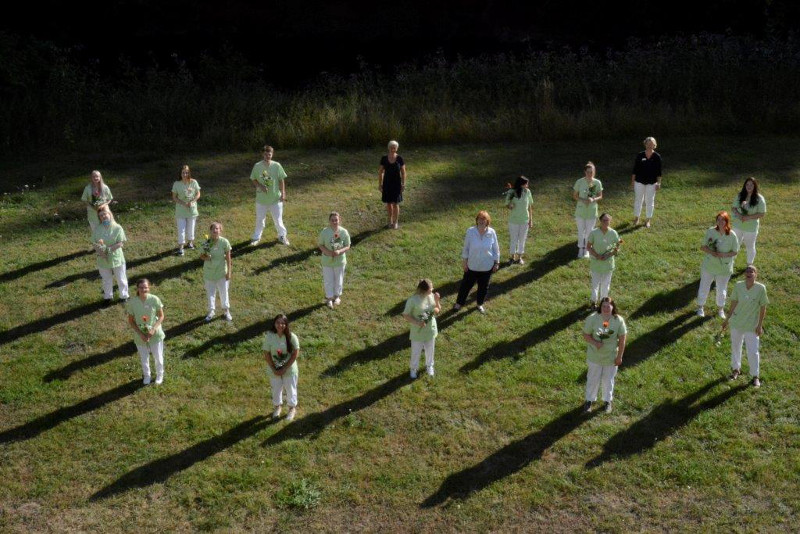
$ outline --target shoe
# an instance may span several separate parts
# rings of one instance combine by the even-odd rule
[[[584,250],[583,258],[590,258],[590,252],[589,254],[588,250]]]
[[[281,406],[276,406],[272,414],[272,417],[277,419],[278,418],[280,417],[281,413]]]
[[[279,243],[280,243],[287,246],[291,244],[286,236],[279,236],[278,239]]]
[[[255,246],[259,244],[260,240],[261,239],[255,239],[250,242],[250,246]]]
[[[205,318],[205,322],[211,322],[214,318],[215,317],[215,313],[214,312],[210,312]]]
[[[651,223],[650,220],[647,220],[645,224],[645,228],[649,228],[651,227]]]
[[[232,316],[229,311],[230,310],[226,310],[224,314],[224,317],[226,321],[232,321]]]
[[[486,314],[486,311],[483,305],[479,305],[477,308],[478,311],[482,314]]]
[[[395,222],[393,225],[393,229],[398,229],[399,227],[399,223]]]
[[[455,305],[454,303],[453,309],[456,311],[460,310],[462,306],[461,304],[456,303]]]
[[[584,256],[584,249],[581,247],[580,246],[578,253],[577,258],[582,259]]]
[[[163,382],[163,376],[161,376],[156,378],[155,383],[157,385],[161,385]]]
[[[291,406],[287,414],[286,420],[289,422],[293,421],[296,415],[296,408]]]
[[[761,384],[759,377],[753,377],[751,381],[751,385],[755,388],[760,388]]]
[[[151,377],[149,376],[147,376],[143,378],[143,384],[145,385],[149,385],[151,382]]]
[[[738,369],[734,369],[729,376],[729,380],[733,381],[737,379],[740,375],[740,370]]]
[[[333,300],[327,300],[327,307],[330,307],[328,308],[333,309],[334,305]]]
[[[609,414],[607,413],[612,413],[613,410],[611,402],[604,402],[603,409],[604,413]]]
[[[187,247],[188,248],[194,250],[195,248],[195,247],[194,243],[189,243]]]
[[[591,411],[592,403],[591,401],[585,401],[582,408],[582,412],[584,413],[588,413]]]
[[[525,263],[524,259],[520,256],[517,262],[520,265],[524,265]]]
[[[705,317],[704,308],[702,307],[698,307],[696,313],[697,316],[700,317]]]
[[[433,376],[435,375],[434,368],[435,367],[431,366],[427,368],[427,372],[428,376]]]
[[[638,226],[640,222],[640,221],[639,217],[635,217],[632,223],[633,226]]]
[[[174,253],[178,256],[183,256],[184,254],[184,250],[181,248]]]
[[[726,315],[723,308],[719,308],[717,316],[718,314],[719,318],[724,319],[726,318]]]
[[[416,379],[417,377],[417,371],[415,370],[411,370],[410,373],[410,378],[412,379]]]
[[[341,300],[340,297],[336,297],[333,302],[333,304],[337,306],[341,304]]]
[[[125,304],[128,302],[128,297],[124,297],[119,299],[120,303]]]

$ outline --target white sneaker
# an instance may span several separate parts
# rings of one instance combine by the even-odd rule
[[[590,252],[589,254],[588,250],[584,250],[583,258],[590,258]]]
[[[416,379],[417,377],[417,370],[411,370],[410,373],[410,378],[412,379]]]
[[[696,313],[697,316],[700,317],[705,317],[704,308],[702,307],[698,307]]]
[[[205,318],[205,322],[211,322],[214,318],[215,317],[215,313],[214,312],[210,312]]]
[[[486,314],[486,311],[483,305],[479,305],[477,308],[478,311],[482,314]]]
[[[334,305],[338,305],[337,306],[341,304],[341,300],[340,297],[337,296],[333,302]]]
[[[460,304],[456,303],[455,305],[454,303],[453,309],[456,311],[460,310],[462,306]]]
[[[273,418],[277,418],[280,417],[281,413],[281,406],[276,406],[273,411],[272,416]]]
[[[291,406],[287,414],[286,420],[290,422],[293,421],[296,415],[296,408]]]
[[[287,237],[285,236],[279,236],[278,239],[279,242],[284,245],[290,245],[290,243]]]
[[[157,385],[161,385],[163,382],[163,376],[161,376],[156,378],[155,383]]]
[[[434,368],[435,367],[431,366],[427,368],[427,372],[428,376],[434,376]]]
[[[718,310],[718,314],[719,318],[724,319],[726,318],[726,315],[723,308],[721,308]]]
[[[255,246],[259,244],[260,240],[261,239],[254,239],[250,242],[250,246]]]
[[[327,300],[327,306],[331,309],[333,309],[334,305],[333,301],[331,300]]]
[[[149,376],[147,376],[143,378],[143,384],[145,385],[149,385],[151,382],[151,377]]]
[[[226,321],[232,321],[232,316],[229,311],[230,310],[226,310],[224,314],[224,317]]]

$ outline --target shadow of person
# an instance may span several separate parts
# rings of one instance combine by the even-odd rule
[[[274,422],[261,414],[238,424],[222,434],[200,442],[180,452],[152,461],[133,470],[98,491],[90,497],[89,501],[98,501],[134,488],[143,488],[156,483],[164,482],[175,474],[211,457],[252,436],[271,425]]]
[[[500,449],[476,465],[450,475],[442,482],[438,490],[423,501],[421,508],[428,508],[440,505],[449,499],[457,499],[462,500],[496,482],[511,475],[524,468],[532,462],[541,458],[545,451],[577,428],[597,415],[598,411],[585,415],[581,408],[576,408],[552,420],[539,430]]]
[[[97,301],[93,302],[43,318],[12,328],[0,333],[0,345],[6,344],[31,334],[43,332],[54,326],[73,320],[86,317],[89,314],[106,307],[106,303],[101,299]]]
[[[83,279],[88,280],[99,277],[97,269],[73,274],[46,284],[44,287],[48,289],[62,287],[70,283]],[[128,271],[142,265],[163,259],[174,255],[176,249],[170,249],[150,256],[126,261],[126,271]]]
[[[0,274],[0,283],[11,281],[31,273],[46,269],[72,260],[81,257],[93,254],[93,252],[89,250],[76,252],[29,265],[15,270]]]
[[[68,407],[62,408],[33,420],[23,425],[0,432],[0,444],[15,441],[27,440],[55,427],[64,422],[97,409],[130,395],[143,386],[141,379],[137,379],[124,384]]]
[[[603,446],[603,452],[585,464],[587,468],[592,469],[613,458],[622,459],[645,452],[677,431],[703,412],[717,407],[747,388],[747,385],[738,385],[698,404],[698,400],[716,386],[727,380],[723,378],[708,383],[696,391],[678,400],[668,400],[655,407],[648,415],[611,437]]]

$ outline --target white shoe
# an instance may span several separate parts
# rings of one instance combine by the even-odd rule
[[[435,367],[431,366],[427,368],[427,372],[428,376],[434,376],[434,368]]]
[[[696,313],[697,316],[700,317],[705,317],[704,308],[702,307],[698,307]]]
[[[483,305],[479,305],[477,308],[478,311],[482,314],[486,314],[486,311]]]
[[[724,319],[726,318],[726,315],[723,308],[721,308],[718,310],[718,314],[719,318]]]
[[[279,242],[284,245],[290,245],[290,243],[287,237],[285,236],[279,236],[278,239]]]
[[[287,414],[286,420],[290,422],[293,421],[296,415],[296,408],[291,406]]]
[[[415,370],[411,370],[410,373],[410,378],[412,379],[416,379],[417,377],[417,371]]]
[[[331,300],[327,300],[327,306],[331,309],[333,309],[334,305],[333,301]]]
[[[143,378],[143,384],[145,385],[149,385],[151,382],[151,377],[149,376],[147,376]]]
[[[589,254],[588,250],[584,250],[583,258],[590,258],[590,252]]]
[[[259,244],[260,240],[261,239],[254,239],[250,242],[250,246],[255,246]]]
[[[276,406],[273,411],[272,416],[274,418],[279,418],[281,414],[281,406]]]
[[[224,317],[226,321],[232,321],[232,316],[229,311],[230,310],[226,310],[224,314]]]
[[[340,297],[336,297],[334,301],[333,300],[333,304],[338,306],[339,305],[341,304],[341,300]]]
[[[163,376],[161,376],[156,378],[155,383],[157,385],[161,385],[163,382]]]
[[[455,305],[454,303],[453,309],[456,311],[460,310],[462,306],[460,304],[456,303]]]
[[[215,317],[215,313],[214,312],[210,312],[205,318],[205,322],[211,322],[214,318]]]

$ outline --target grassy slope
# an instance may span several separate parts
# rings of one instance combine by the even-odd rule
[[[286,213],[292,248],[277,246],[270,241],[236,252],[231,295],[234,323],[202,324],[204,293],[196,257],[161,254],[174,247],[174,223],[167,193],[180,164],[188,161],[202,187],[200,228],[219,219],[234,246],[248,241],[253,221],[252,191],[246,181],[254,154],[220,154],[103,158],[88,165],[101,168],[119,203],[115,211],[130,240],[126,248],[130,281],[148,275],[167,308],[166,381],[162,387],[139,388],[140,367],[119,307],[97,309],[99,280],[90,256],[69,257],[85,248],[88,229],[77,199],[90,170],[84,161],[44,161],[2,170],[14,182],[46,181],[37,192],[4,196],[0,218],[5,253],[0,259],[0,437],[0,527],[13,531],[52,529],[328,528],[483,530],[534,525],[559,529],[752,528],[769,525],[789,530],[798,515],[797,337],[800,330],[794,200],[800,192],[793,139],[661,139],[667,171],[653,229],[629,231],[611,288],[629,325],[629,348],[617,381],[615,413],[577,418],[586,363],[579,331],[588,295],[588,264],[575,259],[571,188],[587,158],[596,162],[607,193],[601,207],[616,216],[613,226],[623,230],[630,217],[629,169],[636,144],[614,142],[408,148],[409,183],[399,231],[377,230],[385,222],[374,177],[381,151],[280,151],[275,155],[290,175]],[[769,205],[756,259],[772,299],[762,345],[764,386],[757,392],[718,380],[728,371],[728,348],[712,345],[719,321],[691,316],[701,256],[697,248],[717,209],[726,208],[748,174],[758,176]],[[493,277],[487,317],[467,310],[452,314],[462,235],[478,208],[490,209],[507,257],[505,217],[498,198],[503,184],[521,171],[532,178],[537,218],[528,246],[528,265],[505,268]],[[302,344],[299,418],[292,424],[269,422],[269,392],[259,342],[270,317],[288,312]],[[437,346],[437,377],[407,381],[407,326],[398,315],[420,276],[431,277],[446,297]],[[342,212],[344,226],[361,240],[350,254],[342,306],[333,312],[323,307],[319,258],[311,251],[331,209]],[[289,480],[303,478],[322,491],[321,503],[309,513],[285,507]]]

